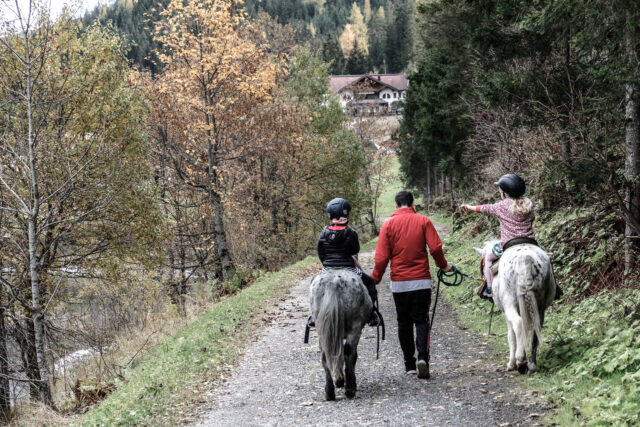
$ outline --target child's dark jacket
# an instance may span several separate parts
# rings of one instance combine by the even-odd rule
[[[329,226],[324,228],[319,236],[317,248],[319,257],[324,267],[355,267],[353,256],[359,252],[360,248],[357,232],[348,226],[339,225]]]

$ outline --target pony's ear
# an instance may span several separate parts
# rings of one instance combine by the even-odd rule
[[[473,248],[476,252],[476,253],[482,256],[484,255],[484,250],[482,249],[473,247],[475,248]]]

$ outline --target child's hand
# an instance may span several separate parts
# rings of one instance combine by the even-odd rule
[[[474,207],[470,205],[461,205],[460,208],[463,212],[467,213],[472,211],[473,209],[474,211]]]

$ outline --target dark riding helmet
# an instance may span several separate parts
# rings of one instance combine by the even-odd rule
[[[351,207],[348,201],[342,198],[335,198],[329,202],[326,209],[329,219],[338,219],[342,217],[348,217],[349,213],[350,213]]]
[[[518,198],[524,195],[526,188],[524,180],[516,174],[506,174],[501,177],[494,185],[498,185],[501,190],[511,198]]]

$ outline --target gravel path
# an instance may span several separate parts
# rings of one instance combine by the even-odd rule
[[[512,374],[504,372],[505,366],[490,362],[490,349],[484,340],[459,325],[452,309],[439,299],[432,336],[431,379],[425,380],[405,374],[397,336],[394,305],[390,291],[388,273],[379,287],[380,306],[387,325],[387,340],[381,343],[380,360],[375,360],[376,342],[375,328],[365,327],[359,347],[359,358],[356,369],[358,390],[355,400],[344,399],[344,389],[337,389],[335,402],[324,402],[324,376],[315,330],[311,334],[310,345],[303,344],[304,325],[309,312],[308,303],[309,279],[300,282],[292,291],[289,299],[283,302],[272,312],[273,318],[255,342],[249,344],[243,357],[221,384],[202,398],[210,403],[198,410],[195,425],[223,426],[366,425],[418,426],[423,425],[487,426],[492,425],[535,425],[546,409],[540,400],[520,388]],[[361,254],[361,262],[368,271],[372,265],[372,254]]]

